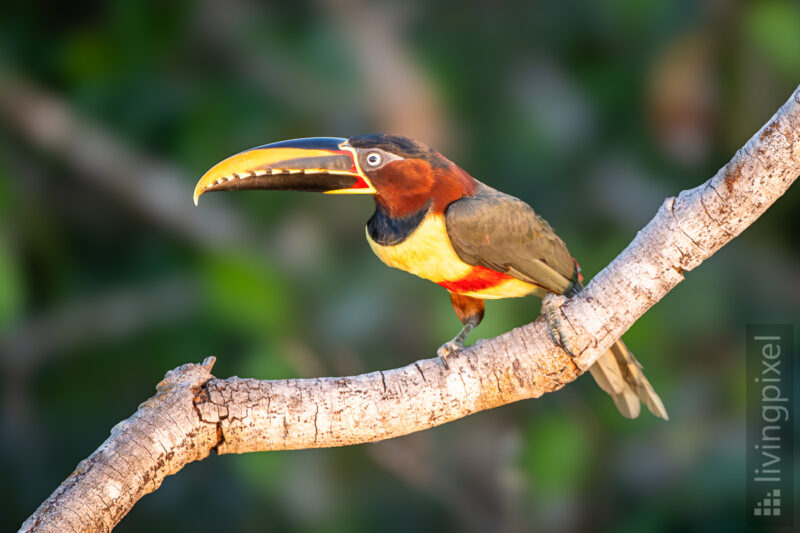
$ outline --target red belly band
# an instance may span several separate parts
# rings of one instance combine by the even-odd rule
[[[453,281],[442,281],[437,283],[450,291],[458,293],[476,292],[496,286],[508,280],[512,279],[512,276],[479,266],[473,266],[470,272],[465,276],[460,279]]]

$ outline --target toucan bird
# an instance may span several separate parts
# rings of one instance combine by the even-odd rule
[[[330,194],[372,194],[377,209],[366,224],[366,238],[374,253],[387,265],[432,281],[447,290],[463,329],[437,352],[443,362],[462,347],[465,339],[484,317],[484,300],[551,293],[570,295],[580,290],[582,278],[578,264],[548,223],[525,202],[485,185],[436,151],[406,136],[370,134],[344,138],[329,137],[288,140],[256,147],[227,158],[210,169],[195,186],[194,201],[205,192],[256,189],[318,191]],[[630,351],[620,339],[589,370],[601,388],[611,395],[621,414],[634,419],[640,413],[640,401],[645,403],[654,415],[667,419],[667,412]]]

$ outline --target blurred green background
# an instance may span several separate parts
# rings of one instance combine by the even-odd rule
[[[0,530],[14,530],[109,433],[110,427],[136,410],[168,369],[216,354],[215,375],[275,378],[344,375],[400,366],[426,356],[461,327],[442,288],[383,266],[364,243],[363,225],[374,207],[368,198],[289,193],[207,195],[197,210],[190,197],[195,182],[211,164],[245,148],[286,138],[388,131],[413,136],[437,148],[481,180],[530,202],[565,239],[588,279],[607,264],[654,214],[664,198],[706,181],[767,120],[800,82],[800,5],[795,1],[693,1],[381,2],[338,0],[265,4],[243,0],[186,2],[8,2],[0,6],[0,372],[2,392]],[[189,466],[135,506],[117,531],[674,531],[743,530],[745,475],[745,324],[757,322],[800,322],[800,194],[792,189],[751,228],[694,272],[635,325],[625,337],[673,417],[667,424],[648,415],[626,421],[588,377],[552,395],[479,414],[433,430],[383,443],[338,449],[214,457]],[[496,335],[537,317],[538,299],[488,302],[486,319],[470,340]]]

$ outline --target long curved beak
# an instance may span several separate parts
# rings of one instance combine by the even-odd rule
[[[247,190],[293,190],[345,194],[374,194],[376,190],[359,167],[355,150],[347,144],[347,139],[331,137],[297,139],[278,142],[250,149],[225,159],[206,172],[194,188],[194,201],[197,206],[200,195],[212,191]]]

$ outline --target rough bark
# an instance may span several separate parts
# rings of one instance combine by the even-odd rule
[[[110,437],[90,456],[79,464],[75,470],[22,526],[21,531],[110,531],[141,497],[157,489],[166,476],[175,473],[188,463],[205,458],[219,441],[215,425],[201,423],[193,403],[210,377],[209,372],[214,360],[208,357],[202,365],[187,364],[170,371],[158,385],[156,394],[140,405],[135,414],[112,428]]]
[[[133,416],[115,427],[107,441],[77,468],[22,526],[22,531],[108,531],[124,516],[141,496],[158,488],[163,478],[215,450],[219,454],[284,449],[341,446],[390,438],[429,428],[490,408],[554,391],[578,377],[639,317],[683,279],[683,272],[693,269],[751,224],[790,186],[800,173],[800,86],[786,104],[714,177],[699,187],[667,199],[651,222],[637,234],[632,243],[575,298],[549,297],[546,306],[551,319],[560,323],[558,343],[543,319],[477,344],[450,360],[450,370],[443,369],[434,359],[421,360],[402,368],[349,377],[264,381],[237,378],[219,379],[211,376],[212,357],[200,365],[188,364],[170,372],[158,386],[156,395],[141,405]]]

